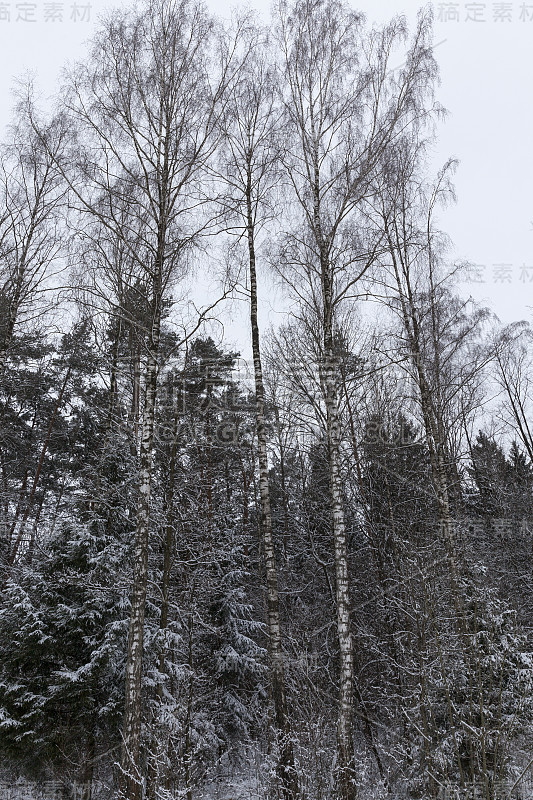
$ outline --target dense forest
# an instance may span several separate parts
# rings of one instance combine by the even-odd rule
[[[434,167],[441,109],[430,10],[422,10],[411,31],[401,16],[377,28],[341,0],[279,0],[266,27],[249,11],[222,22],[193,0],[150,0],[137,7],[111,11],[102,21],[84,60],[66,70],[56,100],[43,109],[31,85],[21,85],[0,155],[0,774],[3,796],[90,800],[275,800],[526,800],[533,796],[533,540],[533,338],[527,321],[506,326],[465,296],[461,281],[469,265],[456,262],[440,221],[453,196],[454,161]],[[234,314],[247,321],[237,345],[223,331]],[[263,323],[275,294],[279,325]]]

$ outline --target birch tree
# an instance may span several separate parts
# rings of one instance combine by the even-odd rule
[[[62,162],[78,207],[80,223],[97,219],[109,237],[125,245],[129,258],[137,265],[148,311],[144,341],[144,402],[140,430],[138,496],[123,730],[122,767],[124,796],[131,800],[139,800],[142,790],[141,730],[143,633],[147,591],[153,449],[162,313],[166,298],[187,273],[190,253],[209,224],[205,209],[208,194],[201,182],[206,163],[216,147],[218,118],[235,69],[232,47],[219,47],[214,22],[202,4],[185,1],[153,0],[138,10],[115,11],[107,17],[93,42],[90,58],[72,72],[62,99],[64,124],[73,131],[68,163]]]
[[[270,650],[272,691],[278,752],[278,771],[283,797],[288,799],[298,796],[298,786],[287,706],[284,671],[277,570],[270,494],[265,398],[258,312],[257,241],[272,210],[272,197],[278,171],[279,108],[276,102],[274,72],[269,56],[265,33],[251,28],[248,32],[247,55],[240,75],[231,92],[228,104],[225,128],[225,143],[224,176],[230,190],[228,200],[230,213],[234,218],[237,232],[245,239],[247,247],[247,277],[249,284],[250,319],[255,391],[255,409],[259,470],[259,487],[261,511],[261,528],[266,574],[267,618]]]
[[[395,349],[407,357],[401,362],[415,388],[413,397],[420,410],[431,461],[433,487],[437,500],[441,535],[445,544],[452,582],[456,583],[458,576],[457,554],[452,516],[453,466],[459,453],[452,451],[453,432],[462,429],[465,418],[475,411],[478,393],[474,390],[487,360],[476,345],[486,313],[455,296],[452,290],[455,267],[446,265],[444,256],[446,240],[436,226],[436,210],[454,196],[449,176],[454,163],[446,163],[433,184],[420,177],[422,142],[417,146],[405,140],[389,151],[387,167],[375,200],[379,218],[376,224],[384,236],[384,252],[381,258],[382,278],[377,280],[386,301],[397,316],[400,326]]]
[[[428,610],[435,633],[434,647],[440,663],[440,675],[432,690],[443,709],[448,741],[446,774],[440,780],[466,794],[475,787],[482,797],[495,797],[506,774],[510,756],[508,745],[515,733],[502,696],[495,704],[492,686],[506,684],[506,673],[523,659],[523,639],[501,636],[501,621],[508,613],[501,602],[477,575],[487,568],[479,564],[478,546],[457,523],[457,511],[461,511],[457,488],[460,481],[459,464],[462,433],[477,410],[481,382],[491,349],[479,346],[488,312],[474,307],[453,293],[453,281],[457,266],[446,263],[444,238],[437,228],[436,209],[452,195],[448,163],[432,184],[422,177],[425,161],[409,141],[388,152],[388,167],[375,200],[379,213],[378,227],[385,233],[386,252],[381,253],[381,290],[398,323],[393,348],[395,360],[402,353],[401,366],[407,378],[407,394],[416,404],[422,422],[431,468],[431,486],[436,502],[438,530],[437,546],[444,545],[444,579],[441,583],[439,606],[451,608],[449,619],[444,618],[428,594]],[[456,690],[458,684],[468,685],[468,702],[464,702]],[[511,679],[518,696],[525,691],[517,678]],[[436,765],[442,757],[442,751],[427,752]],[[436,559],[429,572],[433,574],[440,559]]]
[[[337,628],[340,658],[337,775],[337,796],[343,800],[355,797],[356,777],[353,737],[353,651],[351,625],[347,542],[340,470],[339,372],[336,363],[336,323],[342,303],[354,299],[358,282],[371,260],[373,247],[366,244],[358,211],[379,168],[380,155],[392,140],[426,113],[422,100],[436,73],[430,50],[430,19],[421,16],[403,68],[391,70],[390,57],[406,37],[404,20],[397,19],[381,30],[365,31],[362,17],[335,0],[301,0],[290,7],[282,2],[277,9],[277,32],[284,80],[282,92],[285,116],[285,135],[288,145],[285,160],[287,180],[298,211],[298,224],[285,239],[280,258],[281,270],[295,294],[311,308],[320,325],[321,347],[320,375],[326,410],[326,436],[328,448],[331,516],[335,553]]]

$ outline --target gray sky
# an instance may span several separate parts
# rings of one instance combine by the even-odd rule
[[[438,98],[450,113],[441,125],[434,166],[452,156],[460,160],[455,180],[459,203],[441,215],[442,225],[454,242],[454,258],[468,260],[478,265],[464,291],[492,308],[504,322],[531,318],[533,303],[533,130],[532,82],[533,74],[533,0],[530,5],[519,0],[505,3],[461,1],[435,4],[435,53],[442,73]],[[67,62],[82,56],[99,14],[111,4],[105,0],[0,0],[0,127],[7,123],[12,102],[11,90],[17,77],[33,72],[38,86],[46,96],[54,91],[60,70]],[[396,13],[404,13],[413,21],[420,3],[406,0],[401,5],[385,0],[373,4],[366,0],[354,6],[366,13],[370,21],[383,22]],[[226,16],[230,6],[220,0],[209,0],[211,9]],[[269,0],[252,0],[249,4],[268,14]]]

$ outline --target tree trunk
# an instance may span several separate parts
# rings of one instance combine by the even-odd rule
[[[337,743],[337,768],[336,781],[339,800],[354,800],[356,794],[354,746],[353,740],[354,684],[353,644],[351,626],[348,568],[348,553],[340,467],[339,379],[340,375],[334,345],[334,309],[332,276],[327,241],[323,238],[320,204],[320,179],[318,149],[315,147],[314,160],[313,210],[314,234],[319,249],[322,297],[323,351],[323,362],[321,366],[321,378],[325,394],[326,410],[326,433],[328,450],[331,514],[335,559],[336,583],[337,631],[339,647],[339,697]],[[314,135],[314,123],[312,118],[311,123]]]
[[[154,300],[154,319],[145,375],[145,396],[139,461],[140,465],[134,557],[134,569],[126,669],[125,708],[123,727],[122,757],[121,761],[124,796],[129,800],[141,800],[143,782],[140,761],[140,734],[141,728],[143,639],[148,576],[151,481],[152,477],[152,454],[155,420],[158,358],[160,323],[160,297],[156,294]]]
[[[267,605],[267,618],[270,650],[272,691],[278,750],[278,775],[281,785],[282,796],[286,800],[291,800],[298,796],[298,781],[295,767],[293,746],[287,708],[281,635],[276,557],[274,547],[272,517],[268,473],[268,461],[265,416],[265,399],[260,349],[260,340],[257,307],[257,283],[251,181],[251,175],[249,171],[247,186],[247,228],[249,255],[250,287],[250,312],[256,400],[255,410],[258,446],[259,480],[261,511],[261,527],[266,571]]]
[[[92,786],[94,769],[96,745],[94,732],[90,730],[87,740],[87,752],[83,769],[82,779],[81,794],[80,800],[91,800],[92,796]]]
[[[353,645],[351,629],[347,541],[342,492],[342,482],[340,472],[340,438],[338,414],[338,401],[333,360],[330,355],[330,366],[326,365],[327,438],[328,444],[331,511],[335,558],[336,584],[337,627],[340,659],[338,733],[337,789],[339,800],[353,800],[356,794],[353,734],[354,691],[353,660]]]

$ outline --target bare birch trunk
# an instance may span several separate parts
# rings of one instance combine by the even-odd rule
[[[268,462],[265,414],[265,398],[260,350],[260,339],[257,307],[258,303],[251,178],[250,172],[248,176],[246,199],[247,203],[247,230],[249,254],[250,289],[250,312],[256,400],[255,410],[258,446],[259,480],[261,511],[261,527],[266,571],[267,605],[267,618],[271,665],[272,692],[274,704],[274,713],[278,750],[278,776],[280,780],[282,795],[285,800],[292,800],[298,796],[298,781],[295,766],[290,724],[288,719],[281,634],[276,557],[274,548],[271,503],[268,476]]]
[[[160,326],[160,299],[156,294],[154,301],[154,319],[145,375],[145,398],[140,449],[139,491],[134,552],[134,572],[131,605],[126,673],[125,706],[121,763],[124,795],[128,800],[142,800],[143,779],[140,761],[140,745],[142,694],[142,670],[145,608],[147,595],[152,463],[152,453],[155,421],[158,357]]]
[[[122,321],[119,317],[117,321],[117,327],[112,347],[110,375],[110,383],[108,412],[104,442],[104,450],[106,449],[111,439],[111,437],[116,409],[118,394],[118,380],[119,358],[119,351],[122,328]]]
[[[352,800],[355,796],[355,771],[353,741],[353,647],[351,629],[349,598],[348,564],[346,534],[339,467],[339,451],[334,428],[338,424],[335,418],[337,413],[333,408],[334,398],[328,411],[328,430],[330,462],[330,489],[331,493],[333,533],[335,552],[337,618],[340,659],[339,700],[338,737],[338,775],[339,797],[343,800]]]
[[[354,697],[354,670],[350,607],[348,564],[348,553],[340,468],[339,382],[339,370],[334,348],[334,312],[332,275],[327,244],[323,236],[320,203],[321,193],[318,148],[314,134],[314,120],[311,114],[311,128],[315,140],[314,157],[313,210],[314,234],[319,250],[322,297],[323,349],[322,379],[325,392],[326,412],[326,431],[328,450],[331,513],[335,560],[336,586],[337,632],[339,647],[339,697],[337,739],[337,766],[336,773],[338,800],[354,800],[356,793],[356,782],[353,731]]]
[[[350,608],[347,541],[342,491],[342,481],[340,471],[340,437],[335,362],[333,352],[332,330],[326,328],[324,333],[325,345],[325,354],[324,376],[326,396],[327,428],[326,432],[328,445],[330,494],[332,526],[335,558],[337,622],[337,631],[339,646],[339,688],[337,778],[337,789],[339,800],[353,800],[356,795],[353,731],[354,696],[353,651]]]

